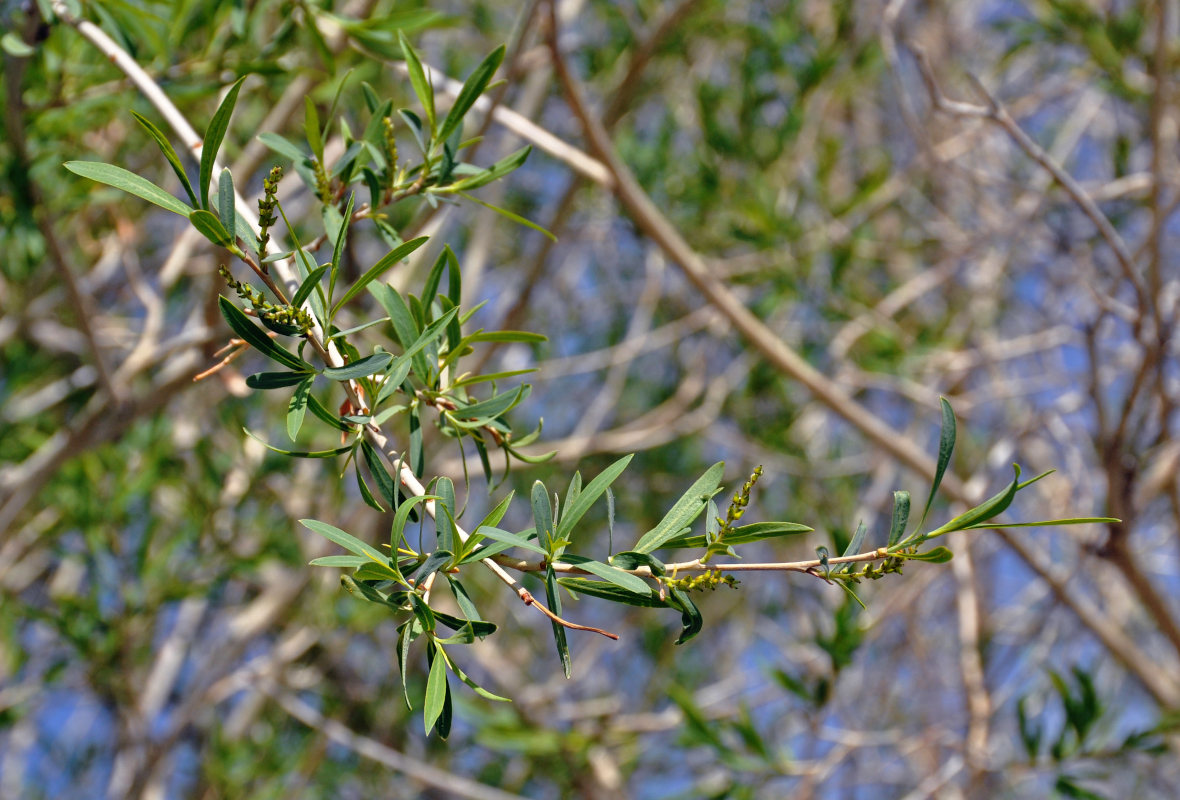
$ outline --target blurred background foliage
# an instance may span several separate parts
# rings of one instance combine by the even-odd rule
[[[822,582],[766,573],[701,598],[708,626],[695,642],[677,649],[675,617],[570,603],[571,616],[622,632],[622,642],[574,637],[574,681],[564,681],[543,622],[494,584],[468,586],[510,623],[472,650],[471,672],[514,704],[493,704],[461,692],[451,741],[427,740],[400,697],[394,621],[342,592],[334,575],[305,567],[324,547],[293,521],[310,515],[377,538],[387,524],[327,462],[291,462],[266,452],[240,430],[280,432],[281,400],[245,389],[246,363],[194,384],[230,335],[215,311],[218,254],[156,208],[67,174],[66,159],[108,160],[179,192],[177,181],[129,110],[161,122],[123,75],[69,25],[44,19],[48,3],[5,0],[2,13],[4,135],[0,148],[0,797],[891,797],[1176,797],[1180,780],[1174,749],[1180,684],[1175,324],[1178,265],[1169,245],[1176,198],[1176,11],[1172,2],[905,2],[561,0],[559,42],[624,160],[662,212],[752,311],[871,412],[929,451],[937,438],[938,394],[950,397],[961,419],[956,471],[977,496],[1007,480],[1009,461],[1062,470],[1020,500],[1029,516],[1112,513],[1120,527],[1028,532],[1023,551],[990,533],[956,543],[954,569],[922,565],[865,588],[867,613]],[[419,208],[391,221],[403,233],[436,237],[393,282],[416,286],[444,240],[461,256],[467,306],[486,300],[477,324],[545,332],[550,342],[483,352],[489,370],[540,366],[521,424],[542,416],[550,464],[512,471],[508,486],[596,473],[623,451],[640,453],[617,488],[617,542],[648,528],[709,463],[725,458],[730,487],[765,464],[750,514],[811,523],[821,538],[763,549],[766,559],[808,558],[817,543],[840,549],[862,518],[883,544],[893,489],[928,486],[757,355],[599,185],[538,149],[523,169],[480,194],[553,230],[557,244],[474,205]],[[135,58],[200,129],[233,79],[248,74],[224,151],[244,194],[257,194],[273,158],[253,137],[266,129],[299,138],[305,94],[325,113],[344,80],[335,118],[363,130],[362,80],[403,108],[416,104],[397,63],[402,29],[437,72],[459,79],[500,42],[510,46],[495,100],[579,148],[585,140],[553,74],[541,3],[95,0],[77,6]],[[967,75],[976,74],[1023,128],[1092,197],[1130,246],[1147,292],[1139,292],[1071,196],[989,120],[937,113],[912,55],[920,47],[949,97],[984,104]],[[301,238],[319,225],[307,191],[290,179],[280,194]],[[463,479],[454,444],[430,431],[428,470]],[[521,147],[517,135],[486,121],[480,164]],[[347,262],[356,275],[385,250],[377,237],[350,240]],[[471,484],[468,515],[477,520],[490,500],[481,483]],[[606,536],[601,508],[579,536]]]

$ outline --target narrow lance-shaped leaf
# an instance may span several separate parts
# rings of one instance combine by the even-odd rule
[[[657,526],[643,535],[633,549],[638,552],[649,553],[659,548],[679,534],[700,515],[710,497],[717,492],[724,470],[724,462],[719,462],[710,467],[689,489],[678,501]]]
[[[799,523],[771,521],[765,521],[732,528],[724,537],[724,544],[732,546],[813,532],[813,528]],[[663,546],[669,548],[694,548],[707,546],[709,543],[705,535],[684,534],[665,542]]]
[[[329,283],[329,298],[333,295],[348,231],[350,227],[355,198],[355,193],[351,193],[337,233],[330,264],[331,272]]]
[[[446,662],[440,651],[436,649],[428,678],[423,711],[424,717],[425,733],[430,733],[443,710],[447,688]]]
[[[561,561],[578,567],[611,583],[625,590],[642,595],[650,591],[650,587],[642,578],[598,561],[584,557],[570,554],[562,554]]]
[[[432,137],[436,132],[436,123],[434,97],[434,92],[418,55],[406,37],[403,31],[399,29],[398,33],[399,41],[406,63],[411,85],[423,108]]]
[[[456,538],[454,528],[454,516],[458,513],[454,485],[450,478],[440,477],[436,485],[436,492],[440,498],[436,504],[436,513],[435,518],[437,533],[437,543],[440,550],[453,551]],[[445,507],[446,513],[442,512]]]
[[[436,141],[446,141],[459,126],[470,109],[482,94],[504,58],[506,49],[502,44],[481,62],[466,80],[455,101],[438,131]]]
[[[554,546],[553,515],[551,502],[546,487],[541,481],[537,480],[533,484],[531,492],[531,503],[535,528],[539,541],[547,554],[552,555]]]
[[[219,180],[218,203],[218,211],[220,222],[227,231],[231,244],[236,238],[236,224],[237,216],[235,208],[235,194],[231,171],[227,168],[222,170]]]
[[[556,242],[557,238],[554,234],[536,223],[515,213],[503,208],[487,202],[465,192],[457,192],[461,197],[486,208],[518,224],[536,231],[547,237],[552,241]]]
[[[388,471],[376,449],[367,441],[362,441],[361,447],[362,455],[378,487],[379,494],[392,506],[397,506],[397,489],[393,478]]]
[[[247,429],[244,429],[249,436],[262,444],[269,450],[291,457],[313,459],[331,458],[352,451],[354,444],[347,444],[340,447],[327,450],[317,451],[294,451],[288,450],[271,445],[263,439]]]
[[[232,241],[229,233],[218,219],[212,212],[201,209],[190,211],[189,219],[194,228],[214,244],[220,247],[228,247]]]
[[[855,532],[843,554],[844,556],[848,556],[859,553],[867,534],[867,527],[863,521],[859,521]]]
[[[918,526],[919,531],[924,524],[950,460],[956,439],[956,421],[949,402],[944,398],[940,396],[940,403],[942,415],[940,434],[939,452],[934,479]]]
[[[403,540],[406,525],[414,508],[418,504],[437,499],[435,495],[418,495],[408,499],[399,506],[391,529],[391,550],[395,555]]]
[[[1047,527],[1080,524],[1114,524],[1123,521],[1117,518],[1107,517],[1080,517],[1078,518],[1067,518],[1027,522],[1017,522],[979,523],[966,526],[963,530],[971,530],[1001,528]]]
[[[565,677],[569,679],[572,673],[571,659],[564,626],[552,620],[552,626],[555,642]],[[550,609],[555,615],[561,616],[561,606],[556,574],[551,565],[546,568],[545,582],[547,602]]]
[[[245,314],[226,298],[219,296],[219,306],[223,316],[235,334],[253,347],[277,362],[297,371],[308,372],[314,371],[312,366],[278,345],[258,327],[247,318]]]
[[[329,269],[329,265],[324,265],[313,270],[301,284],[296,293],[292,298],[291,305],[296,308],[300,308],[311,294],[317,287],[325,272]]]
[[[251,388],[262,390],[271,390],[298,385],[307,378],[315,376],[300,372],[277,371],[279,372],[264,372],[251,375],[246,378],[246,385]]]
[[[564,540],[570,540],[574,528],[581,520],[593,505],[624,471],[634,457],[632,453],[619,459],[605,469],[571,499],[567,499],[565,509],[558,526],[557,537]]]
[[[332,525],[313,519],[303,519],[299,522],[309,529],[359,556],[363,556],[380,565],[388,564],[388,558],[379,551],[359,539]]]
[[[909,492],[903,491],[895,491],[891,525],[887,546],[892,547],[900,541],[904,535],[908,522],[911,500]]]
[[[369,284],[389,269],[412,253],[424,244],[430,237],[423,236],[404,243],[387,254],[357,280],[333,306],[330,314],[333,318],[341,307],[358,294]]]
[[[339,367],[332,367],[326,368],[322,371],[324,376],[332,380],[342,381],[359,379],[383,370],[394,357],[388,353],[377,353]]]
[[[289,403],[286,423],[289,438],[294,442],[302,425],[306,412],[308,399],[314,380],[314,374],[303,379],[297,387]]]
[[[75,174],[129,193],[167,210],[187,218],[193,209],[189,206],[154,184],[138,175],[120,167],[99,162],[81,161],[69,161],[64,163],[64,167]]]
[[[484,186],[508,174],[522,166],[531,152],[531,146],[526,146],[495,163],[486,169],[463,178],[442,188],[438,191],[467,191]],[[457,169],[456,174],[460,174]]]
[[[199,201],[178,155],[172,145],[161,131],[150,121],[133,110],[131,114],[156,142],[162,152],[180,181],[188,196],[193,207],[199,205]]]
[[[305,96],[305,118],[304,123],[305,133],[313,154],[325,169],[327,165],[323,165],[323,145],[318,114],[314,102],[310,96]]]
[[[1013,464],[1015,476],[1009,485],[998,493],[979,505],[953,519],[937,529],[921,537],[923,540],[932,538],[990,520],[1007,509],[1019,488],[1021,470],[1018,464]]]
[[[211,120],[204,136],[200,163],[199,182],[199,197],[202,207],[208,208],[208,198],[215,162],[230,121],[239,91],[246,76],[241,76],[230,88]]]

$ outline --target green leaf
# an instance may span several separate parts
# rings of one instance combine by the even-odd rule
[[[307,403],[315,376],[311,374],[302,380],[297,387],[289,403],[286,422],[289,438],[294,442],[302,425],[307,407]]]
[[[365,479],[359,461],[353,463],[356,481],[363,502],[367,505],[380,513],[384,513],[385,509],[374,496]]]
[[[921,537],[922,541],[985,522],[995,517],[1008,508],[1019,488],[1021,470],[1018,464],[1013,464],[1015,477],[1007,487],[981,504],[954,518],[937,529]]]
[[[231,243],[230,234],[212,212],[201,209],[190,211],[189,219],[194,228],[214,244],[221,247],[228,247]]]
[[[379,277],[390,268],[421,247],[430,237],[422,236],[404,243],[393,250],[381,259],[352,285],[332,308],[330,316],[334,317],[340,308],[363,290],[369,284]],[[390,314],[391,318],[395,315]]]
[[[1038,527],[1084,524],[1116,524],[1123,520],[1110,517],[1078,517],[1029,522],[1014,523],[1010,522],[980,523],[969,525],[960,530],[996,529],[1001,528],[1015,528]]]
[[[677,502],[658,525],[643,535],[633,549],[638,552],[648,553],[660,548],[667,542],[675,538],[697,518],[704,509],[707,502],[718,490],[724,471],[724,462],[718,462],[708,469]]]
[[[498,179],[521,167],[531,152],[531,146],[527,146],[509,155],[485,169],[463,178],[442,188],[453,191],[470,190],[481,187]]]
[[[547,555],[554,556],[554,530],[552,505],[546,488],[542,481],[536,480],[532,486],[530,499],[535,527],[539,541]]]
[[[291,305],[296,308],[300,308],[311,294],[318,284],[325,272],[329,269],[329,265],[324,265],[313,270],[301,284],[291,301]]]
[[[454,131],[458,129],[467,113],[486,88],[491,78],[500,65],[504,57],[506,49],[502,44],[481,62],[466,80],[455,101],[438,131],[436,141],[446,141]]]
[[[369,285],[369,291],[382,306],[389,317],[399,342],[403,348],[407,348],[419,338],[419,330],[408,307],[400,293],[391,287],[381,283]]]
[[[548,555],[547,551],[522,535],[513,533],[491,526],[480,526],[473,535],[504,543],[511,546],[525,549],[546,556]]]
[[[479,532],[481,528],[496,526],[504,517],[514,496],[514,492],[509,492],[480,522],[466,540],[459,548],[459,557],[460,561],[473,552],[478,544],[485,537]]]
[[[399,667],[403,688],[404,697],[407,709],[413,710],[409,695],[407,683],[407,666],[410,647],[417,633],[415,630],[417,619],[411,619],[399,627],[398,658]]]
[[[551,232],[539,225],[523,217],[505,209],[484,201],[465,192],[458,192],[461,197],[486,208],[518,224],[536,231],[547,237],[553,242],[557,242],[557,237]]]
[[[338,448],[334,448],[329,450],[315,451],[291,451],[276,447],[268,443],[260,437],[247,429],[243,429],[247,434],[261,443],[271,451],[292,457],[314,459],[331,458],[348,452],[353,449],[353,444],[347,444]]]
[[[555,642],[565,677],[569,679],[572,673],[571,659],[564,626],[555,621],[551,621]],[[556,575],[551,565],[546,569],[545,582],[547,605],[556,616],[561,616],[561,606]]]
[[[342,217],[335,241],[330,266],[332,271],[329,286],[329,298],[334,293],[334,289],[339,270],[340,263],[347,237],[347,233],[349,229],[355,200],[355,193],[350,193],[345,212]]]
[[[697,635],[703,627],[703,618],[699,610],[688,594],[681,589],[669,587],[670,605],[677,608],[681,611],[683,628],[680,636],[674,644],[683,644]]]
[[[940,397],[942,420],[940,435],[939,451],[935,476],[918,526],[919,530],[924,524],[950,460],[956,439],[956,421],[949,402],[944,397]]]
[[[326,538],[358,556],[362,556],[379,565],[388,566],[389,559],[379,551],[359,539],[332,525],[313,519],[301,519],[300,523],[314,532]]]
[[[15,32],[10,30],[0,37],[0,48],[9,55],[15,58],[27,58],[32,56],[36,51]]]
[[[139,113],[132,111],[132,115],[136,120],[156,142],[162,152],[180,181],[194,207],[199,205],[199,201],[178,155],[172,145],[161,131],[150,121]]]
[[[81,161],[67,161],[63,166],[68,170],[82,177],[116,188],[145,200],[174,213],[187,217],[193,209],[189,206],[149,181],[125,169],[112,165],[99,162]]]
[[[437,482],[435,491],[440,498],[436,505],[436,510],[444,513],[436,513],[435,517],[437,542],[440,549],[448,551],[454,551],[455,536],[454,515],[458,513],[454,485],[452,479],[445,477],[440,477]]]
[[[324,407],[320,401],[313,394],[308,397],[308,407],[316,417],[330,426],[342,432],[348,433],[353,431],[353,427],[345,423],[338,417]]]
[[[843,554],[845,556],[853,555],[859,552],[867,535],[867,527],[863,521],[859,521],[857,528],[853,536]]]
[[[642,578],[595,560],[580,556],[568,554],[562,554],[561,562],[571,564],[606,580],[622,589],[641,595],[649,591],[650,587]]]
[[[278,345],[257,326],[247,318],[245,314],[226,298],[219,296],[219,307],[224,318],[237,336],[273,360],[296,371],[306,373],[315,371],[312,366]]]
[[[246,378],[246,385],[251,388],[261,390],[270,390],[294,386],[315,376],[300,372],[264,372],[251,375]]]
[[[462,671],[458,664],[451,662],[451,668],[460,679],[481,697],[489,700],[501,702],[512,702],[509,698],[502,697],[491,692],[481,687]]]
[[[666,572],[666,567],[660,560],[649,554],[632,551],[623,551],[610,557],[610,563],[618,568],[626,570],[633,570],[645,566],[656,576],[663,576]]]
[[[939,546],[929,551],[918,553],[910,553],[898,552],[890,555],[909,560],[914,560],[935,563],[944,563],[950,561],[953,557],[952,551],[945,547]]]
[[[483,401],[459,408],[450,413],[457,418],[464,419],[497,418],[525,400],[531,392],[531,386],[526,384],[519,387],[514,391],[505,392]]]
[[[908,523],[911,502],[910,493],[905,491],[895,491],[891,525],[887,546],[891,547],[901,541]]]
[[[309,565],[314,566],[334,567],[357,568],[372,563],[370,559],[366,556],[344,555],[335,555],[316,558],[309,562]]]
[[[568,500],[563,514],[558,524],[557,539],[570,540],[575,527],[598,499],[618,478],[627,467],[634,456],[630,454],[615,461],[587,484],[572,501]]]
[[[415,93],[423,107],[430,130],[433,136],[436,131],[436,120],[433,88],[428,79],[418,55],[406,37],[403,31],[399,30],[398,35],[400,46],[405,58],[411,83]]]
[[[416,582],[420,585],[433,573],[448,566],[454,560],[454,554],[448,550],[436,550],[430,554],[418,569],[415,575]],[[436,617],[441,616],[436,612]]]
[[[313,100],[309,95],[305,95],[305,110],[304,131],[313,154],[322,165],[326,168],[323,164],[323,145],[318,114]]]
[[[479,613],[466,589],[456,577],[447,573],[446,578],[449,586],[466,620],[473,623],[482,623],[491,629],[484,633],[480,634],[480,628],[477,624],[472,626],[473,632],[480,636],[490,635],[496,629],[495,625],[483,621]]]
[[[425,732],[429,734],[442,713],[448,686],[447,677],[446,661],[439,650],[434,656],[428,678],[423,711],[424,717]]]
[[[453,309],[443,315],[424,330],[421,335],[394,360],[389,370],[390,380],[386,382],[391,388],[391,392],[401,385],[409,371],[411,363],[424,373],[427,365],[419,362],[420,358],[419,353],[439,336],[453,318],[458,309]],[[390,289],[390,293],[396,297],[396,292]]]
[[[396,483],[386,468],[381,457],[372,445],[363,440],[361,444],[362,455],[377,485],[379,493],[392,508],[398,506]]]
[[[465,644],[473,641],[475,637],[483,638],[494,633],[499,627],[493,623],[481,620],[461,619],[439,611],[433,610],[437,622],[455,631],[464,632],[468,634],[463,640]]]
[[[558,583],[573,592],[609,601],[638,607],[661,608],[668,607],[668,603],[660,598],[657,590],[647,587],[645,593],[636,593],[607,582],[577,577],[560,577]]]
[[[371,355],[340,367],[327,367],[321,372],[324,376],[332,380],[342,381],[353,380],[371,375],[384,369],[393,359],[392,354],[383,352]]]
[[[270,132],[263,132],[256,137],[258,141],[273,151],[292,160],[296,165],[301,164],[309,158],[301,149],[288,140],[276,133]]]
[[[391,550],[395,555],[404,538],[405,527],[417,504],[437,499],[435,495],[415,495],[399,505],[391,530]]]
[[[235,194],[231,171],[227,168],[222,170],[219,180],[218,195],[218,212],[221,223],[227,232],[231,244],[236,238],[236,224],[237,216],[235,206]]]
[[[812,532],[813,528],[799,523],[768,521],[735,527],[724,537],[724,543],[731,546]],[[668,548],[691,548],[704,547],[708,544],[706,536],[686,534],[669,540],[662,546]]]
[[[240,88],[246,77],[242,75],[230,88],[211,120],[203,138],[199,177],[199,198],[203,208],[208,208],[208,198],[215,161],[227,130]]]

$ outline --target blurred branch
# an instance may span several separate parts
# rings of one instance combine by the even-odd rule
[[[470,800],[523,800],[520,795],[512,794],[436,768],[405,755],[373,739],[359,734],[342,724],[327,717],[289,691],[278,687],[269,680],[263,682],[262,688],[281,708],[293,718],[360,756],[390,768],[421,784]]]
[[[1061,186],[1097,229],[1114,254],[1124,276],[1133,285],[1142,308],[1147,308],[1147,289],[1134,264],[1134,258],[1123,239],[1110,221],[1079,183],[1018,125],[1003,104],[999,103],[974,76],[970,76],[977,90],[987,101],[986,107],[948,99],[939,87],[932,68],[922,49],[914,45],[910,45],[931,100],[936,109],[959,117],[978,118],[990,121],[1001,127],[1025,154],[1048,172]]]

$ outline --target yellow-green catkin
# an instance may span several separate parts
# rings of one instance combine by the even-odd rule
[[[312,317],[305,310],[295,308],[289,305],[277,305],[270,302],[258,291],[248,284],[235,280],[226,265],[219,265],[219,272],[229,285],[241,299],[252,307],[259,317],[276,324],[297,328],[304,333],[313,327]]]
[[[277,221],[275,213],[277,202],[276,194],[279,182],[283,174],[282,166],[274,166],[265,180],[263,197],[259,199],[259,225],[258,250],[260,258],[265,258],[268,243],[270,239],[269,230]],[[267,265],[263,263],[263,270],[268,272]]]
[[[398,150],[394,130],[393,119],[387,116],[382,119],[383,129],[383,138],[386,158],[388,162],[387,179],[387,187],[392,188],[396,181],[398,158]]]

